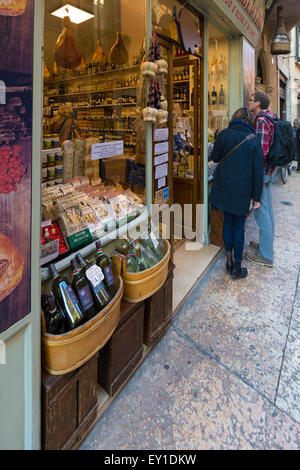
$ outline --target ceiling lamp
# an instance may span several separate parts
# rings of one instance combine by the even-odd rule
[[[272,41],[271,50],[271,54],[278,55],[289,54],[291,50],[290,41],[289,37],[286,31],[284,21],[283,8],[281,5],[277,7],[277,29]]]
[[[72,23],[79,24],[84,22],[96,16],[81,9],[75,7],[69,4],[67,4],[62,7],[52,12],[51,14],[58,17],[63,19],[65,16],[69,16]]]

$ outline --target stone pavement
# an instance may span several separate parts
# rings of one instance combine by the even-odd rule
[[[225,255],[221,256],[200,282],[177,314],[163,339],[145,360],[134,376],[104,414],[81,446],[81,449],[129,450],[140,449],[158,450],[209,449],[213,450],[228,449],[300,449],[300,285],[299,281],[300,249],[300,175],[293,173],[286,185],[273,184],[273,196],[276,219],[275,264],[273,269],[258,266],[245,262],[250,274],[246,280],[234,281],[224,273]],[[247,221],[246,232],[246,241],[257,240],[257,228],[252,214]]]

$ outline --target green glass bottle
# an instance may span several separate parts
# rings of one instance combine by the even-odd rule
[[[96,264],[102,269],[104,276],[105,284],[112,298],[116,295],[117,291],[117,288],[114,276],[112,270],[112,268],[111,263],[109,259],[105,254],[102,248],[101,243],[102,242],[98,241],[96,243],[97,252],[96,257]]]
[[[128,244],[128,252],[135,256],[136,257],[137,267],[138,272],[144,271],[145,270],[149,268],[150,266],[146,259],[142,256],[140,244],[136,244],[136,240],[131,240]]]
[[[85,319],[78,300],[68,280],[62,276],[58,273],[54,264],[51,264],[49,268],[51,275],[53,279],[52,288],[52,292],[65,316],[68,325],[70,329],[73,329],[80,325]]]
[[[95,306],[91,291],[87,280],[85,276],[81,271],[79,267],[76,259],[75,258],[71,260],[71,264],[73,271],[73,276],[72,287],[78,298],[79,298],[82,309],[87,320],[88,320],[95,316],[97,312]]]
[[[46,329],[49,334],[61,334],[65,332],[65,319],[64,315],[60,309],[57,305],[54,295],[52,295],[47,298],[48,306],[47,310],[45,313]]]
[[[111,298],[103,282],[104,276],[102,270],[99,266],[95,265],[89,266],[80,253],[76,255],[77,260],[79,263],[81,270],[85,275],[87,279],[96,303],[100,311],[110,302]]]
[[[138,239],[138,242],[143,245],[144,248],[151,254],[154,259],[153,262],[155,261],[157,263],[159,260],[155,248],[147,230],[145,230],[140,236]]]

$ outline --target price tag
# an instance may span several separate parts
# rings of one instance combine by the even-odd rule
[[[104,280],[104,276],[102,270],[99,266],[95,265],[94,265],[86,271],[86,276],[87,278],[95,288]]]

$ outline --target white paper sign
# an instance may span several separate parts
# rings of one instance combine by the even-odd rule
[[[162,164],[164,165],[160,165],[155,168],[155,179],[160,179],[167,176],[168,174],[168,164]]]
[[[162,188],[162,187],[166,186],[166,178],[164,177],[158,180],[158,189]]]
[[[86,276],[93,286],[96,287],[103,281],[104,277],[102,270],[99,266],[95,265],[91,266],[86,272]]]
[[[155,144],[154,153],[156,155],[167,153],[169,149],[169,143],[167,142],[163,142],[161,143]]]
[[[92,160],[96,160],[103,159],[110,157],[122,155],[124,152],[124,142],[125,141],[121,140],[120,141],[104,142],[105,143],[96,144],[92,145]]]
[[[154,162],[154,164],[155,166],[160,165],[164,163],[168,162],[168,154],[164,154],[162,155],[161,155],[157,157],[155,157]]]
[[[164,128],[160,129],[155,129],[154,134],[154,141],[157,142],[164,141],[168,140],[169,136],[169,132],[168,128]]]

